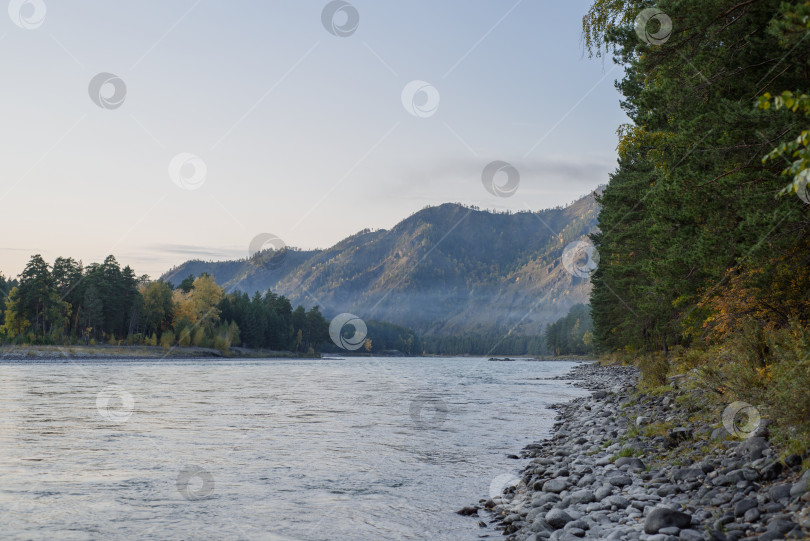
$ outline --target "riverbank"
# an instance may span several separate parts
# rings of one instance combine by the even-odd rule
[[[225,353],[217,349],[192,346],[165,348],[159,346],[121,345],[98,344],[85,346],[80,345],[62,346],[54,346],[46,345],[0,346],[0,361],[50,361],[62,359],[67,360],[93,360],[104,359],[127,360],[191,359],[210,358],[320,358],[320,354],[315,356],[292,352],[232,347]]]
[[[525,447],[521,458],[531,458],[518,483],[480,502],[475,514],[513,540],[634,539],[656,541],[739,540],[810,539],[810,469],[802,474],[802,462],[809,454],[780,456],[768,440],[768,421],[763,420],[735,439],[723,425],[724,409],[706,412],[701,391],[688,388],[683,378],[675,378],[667,389],[653,395],[638,392],[638,373],[634,367],[605,367],[592,363],[577,366],[564,378],[579,380],[577,385],[593,391],[591,396],[554,407],[560,411],[551,439]]]

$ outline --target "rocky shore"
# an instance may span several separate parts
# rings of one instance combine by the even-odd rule
[[[522,452],[522,458],[531,459],[523,471],[521,480],[466,511],[482,519],[479,526],[500,529],[509,541],[598,539],[664,541],[810,539],[810,470],[801,473],[802,461],[809,455],[780,457],[770,444],[766,420],[758,424],[756,431],[734,439],[723,426],[720,412],[714,422],[698,414],[700,391],[682,387],[676,377],[668,391],[653,395],[636,391],[637,371],[629,367],[604,367],[591,363],[579,365],[564,379],[579,379],[578,385],[593,391],[591,395],[557,407],[560,415],[550,440],[530,445]]]

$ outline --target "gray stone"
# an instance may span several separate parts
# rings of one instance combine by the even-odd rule
[[[797,483],[794,483],[790,491],[790,496],[793,498],[797,498],[799,497],[810,489],[810,470],[806,470]]]
[[[691,522],[691,516],[685,513],[678,511],[662,507],[655,507],[647,516],[644,523],[644,531],[648,534],[656,534],[663,528],[674,526],[680,528],[686,528],[690,526]]]
[[[774,519],[769,523],[767,527],[767,531],[771,532],[775,532],[781,535],[783,535],[793,529],[797,525],[793,522],[788,520],[780,519]]]
[[[754,481],[759,478],[759,474],[754,470],[746,468],[729,471],[725,476],[727,484],[735,484],[738,482],[743,480],[748,481]]]
[[[754,523],[759,519],[761,515],[759,509],[755,507],[746,511],[744,515],[743,520],[748,523]]]
[[[549,532],[554,531],[554,528],[552,527],[545,521],[544,516],[539,516],[534,519],[530,529],[534,532]]]
[[[589,486],[593,484],[596,480],[595,476],[594,476],[590,474],[586,474],[577,482],[577,486],[582,487]]]
[[[593,492],[589,490],[579,490],[574,492],[570,496],[571,502],[575,504],[584,503],[588,503],[593,502],[596,500],[595,496]]]
[[[632,484],[632,480],[629,476],[623,475],[615,475],[608,478],[607,481],[612,485],[620,487],[627,486]]]
[[[679,492],[679,488],[672,484],[665,484],[660,487],[656,490],[656,494],[662,497],[672,495]]]
[[[704,476],[703,470],[696,468],[682,468],[675,471],[672,475],[673,481],[680,482],[688,480],[699,479]]]
[[[572,528],[578,528],[584,530],[590,529],[589,525],[586,521],[581,519],[577,519],[566,524],[564,528],[565,530],[569,530]]]
[[[703,541],[703,534],[697,530],[691,529],[684,529],[680,531],[679,538],[682,541]]]
[[[743,515],[750,509],[756,508],[758,504],[757,500],[754,498],[748,498],[739,501],[735,504],[734,509],[734,515],[738,517]]]
[[[784,484],[774,485],[768,491],[768,496],[770,496],[773,501],[777,502],[786,498],[790,497],[790,491],[793,486],[789,483],[782,483]]]
[[[531,503],[533,507],[538,507],[550,502],[555,503],[561,499],[558,495],[551,493],[541,493],[533,496]]]
[[[546,481],[543,485],[542,491],[546,492],[559,493],[565,490],[569,487],[569,483],[567,478],[556,478]]]
[[[761,458],[764,450],[768,449],[769,445],[767,441],[764,437],[752,437],[748,438],[735,448],[734,453],[736,456],[744,458],[751,461]]]
[[[613,495],[606,498],[606,501],[612,505],[614,505],[619,509],[626,509],[630,505],[630,501],[626,498],[620,495]]]
[[[560,509],[552,508],[554,509],[549,510],[545,517],[545,521],[552,527],[556,529],[560,529],[564,527],[568,522],[574,520],[569,514],[564,511]]]
[[[604,485],[596,490],[595,495],[598,500],[601,500],[613,493],[613,487],[609,485]]]
[[[639,458],[633,457],[621,457],[616,460],[615,464],[618,468],[626,465],[630,467],[628,468],[631,470],[641,471],[645,469],[645,465]]]
[[[605,398],[607,396],[607,392],[603,390],[599,390],[601,391],[597,391],[592,395],[594,399],[598,399],[597,400]]]

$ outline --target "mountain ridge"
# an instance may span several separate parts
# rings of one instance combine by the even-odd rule
[[[226,291],[262,292],[269,289],[305,306],[319,305],[327,317],[348,311],[368,320],[383,320],[412,328],[427,336],[490,332],[538,335],[544,326],[565,315],[572,305],[588,301],[590,281],[570,274],[559,261],[567,244],[580,241],[596,230],[597,205],[592,192],[567,206],[537,211],[493,212],[455,203],[426,207],[399,222],[390,229],[364,229],[325,249],[307,250],[294,249],[266,250],[244,259],[214,262],[189,260],[160,277],[176,285],[187,276],[208,272]]]

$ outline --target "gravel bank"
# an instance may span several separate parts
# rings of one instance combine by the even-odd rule
[[[579,385],[593,391],[591,395],[557,407],[560,414],[551,439],[526,447],[521,457],[530,459],[518,484],[506,488],[499,497],[483,500],[464,514],[477,515],[484,535],[494,527],[502,532],[508,540],[570,540],[587,539],[671,541],[682,540],[736,540],[810,539],[810,471],[800,475],[802,457],[793,454],[781,462],[768,441],[767,421],[746,440],[732,440],[720,425],[720,417],[714,425],[688,421],[694,413],[682,397],[696,392],[676,389],[662,396],[636,395],[637,370],[629,367],[602,367],[594,363],[577,366],[565,379],[580,379]]]

